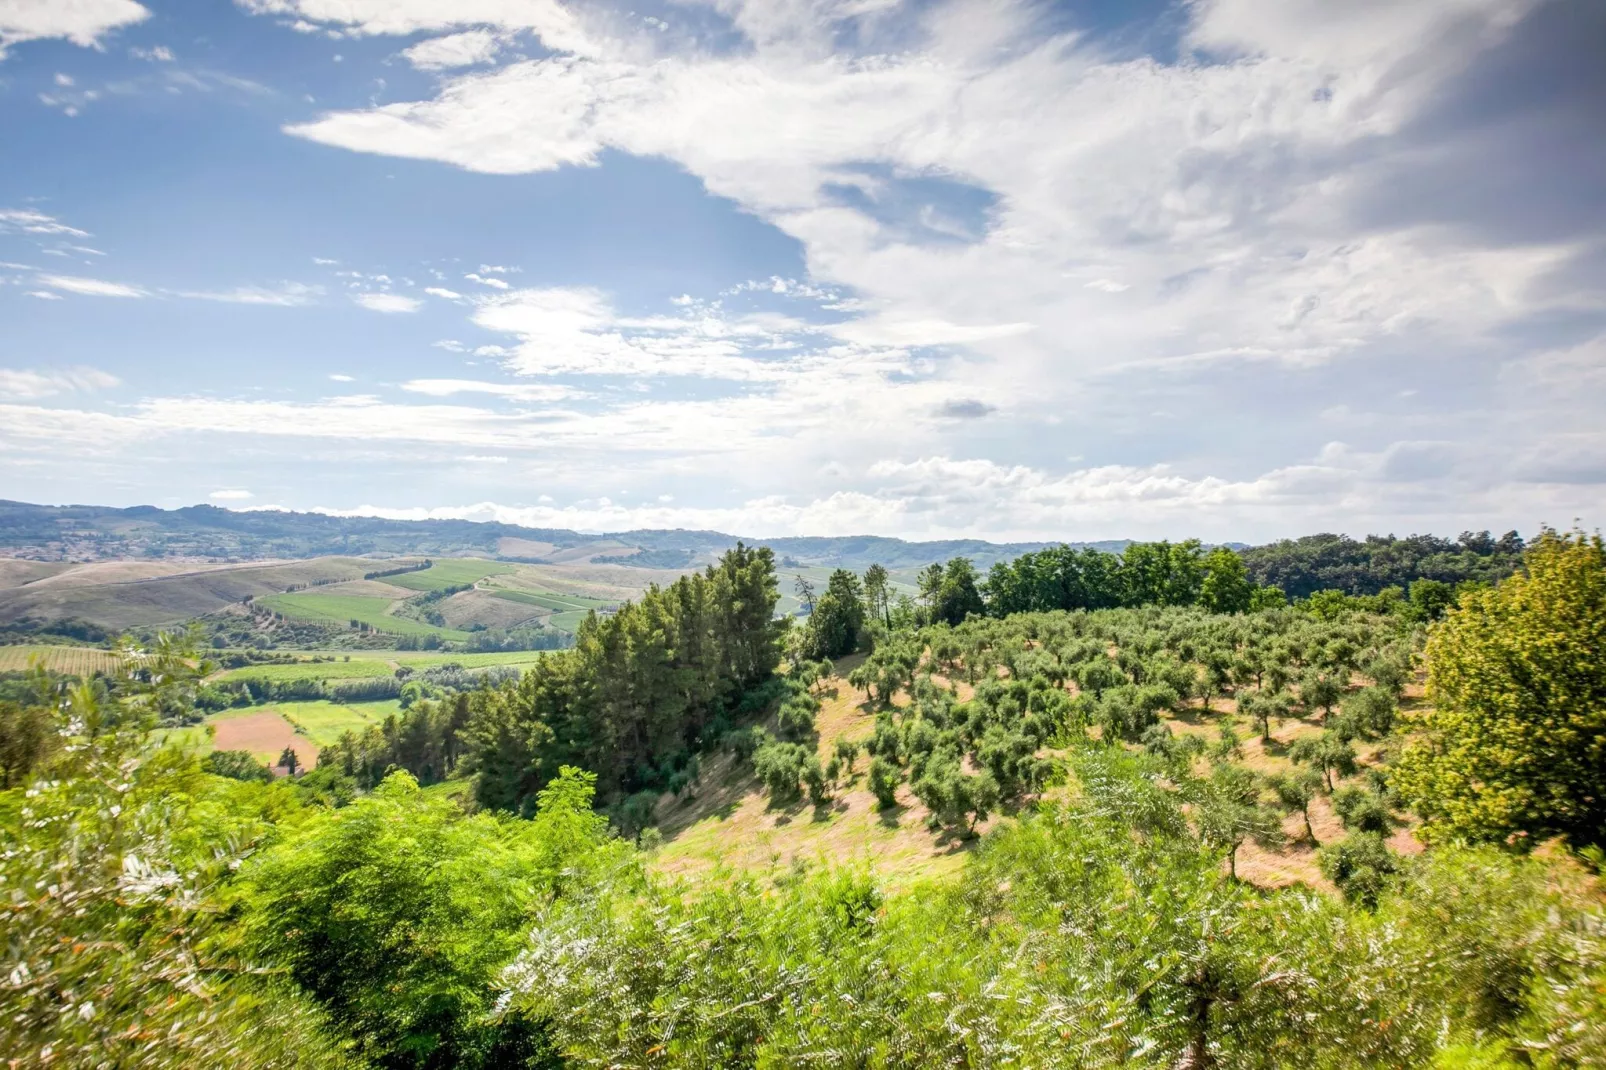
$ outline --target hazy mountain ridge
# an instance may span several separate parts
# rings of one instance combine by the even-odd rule
[[[84,560],[179,557],[236,560],[315,557],[333,555],[474,554],[502,556],[499,546],[505,538],[552,545],[557,551],[601,543],[597,554],[628,563],[617,544],[639,548],[649,567],[663,567],[683,554],[686,565],[721,553],[739,541],[772,546],[778,557],[804,565],[915,567],[957,556],[972,557],[980,567],[1049,545],[1043,542],[997,543],[974,539],[919,542],[876,536],[766,538],[701,530],[645,529],[602,534],[469,520],[404,520],[279,511],[235,511],[205,504],[166,510],[151,505],[123,508],[81,505],[53,506],[0,500],[0,548],[15,556],[43,560]],[[1126,541],[1078,544],[1119,551]]]

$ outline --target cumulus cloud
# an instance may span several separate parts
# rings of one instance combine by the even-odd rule
[[[255,496],[251,491],[237,488],[216,489],[208,494],[211,499],[219,501],[242,501],[251,499]]]
[[[758,315],[731,317],[708,312],[668,316],[625,316],[618,312],[604,292],[582,286],[514,290],[478,299],[472,319],[480,327],[517,336],[520,344],[503,352],[502,364],[521,376],[566,373],[642,376],[691,376],[735,380],[776,380],[797,374],[803,365],[817,366],[822,358],[793,360],[794,335],[809,330],[804,323],[790,318]]]
[[[99,47],[101,38],[112,31],[142,21],[150,16],[150,12],[135,0],[3,0],[0,4],[0,59],[4,58],[9,47],[22,42],[44,39],[64,39],[82,47]]]
[[[613,152],[664,160],[796,243],[807,277],[763,279],[653,309],[587,285],[519,287],[489,264],[466,276],[465,316],[499,342],[443,342],[447,351],[495,359],[515,381],[409,380],[406,403],[357,397],[295,406],[251,399],[159,398],[81,424],[89,442],[155,436],[254,435],[510,458],[562,501],[528,517],[569,526],[708,526],[760,534],[810,530],[1088,537],[1157,534],[1244,538],[1377,522],[1382,529],[1564,518],[1599,506],[1599,319],[1606,268],[1605,153],[1598,152],[1598,7],[1585,0],[1470,0],[1337,4],[1313,0],[1200,0],[1176,6],[1175,46],[1148,57],[1032,3],[861,4],[687,3],[706,36],[661,32],[606,6],[496,0],[241,0],[247,9],[318,32],[404,36],[447,53],[488,37],[531,35],[542,46],[488,68],[451,67],[417,99],[315,114],[288,132],[332,146],[506,175],[606,163]],[[672,483],[677,499],[654,512],[585,498],[624,468],[644,501]],[[55,442],[61,414],[35,405],[0,422],[16,441]],[[536,376],[584,376],[585,397],[543,393]],[[803,319],[744,309],[760,302],[817,301]],[[382,292],[353,298],[407,304],[416,300]]]
[[[482,30],[474,30],[422,41],[404,50],[402,54],[414,67],[425,70],[446,70],[480,65],[493,61],[504,43],[498,35]]]
[[[385,313],[409,313],[417,311],[422,305],[422,301],[402,295],[387,293],[360,293],[352,295],[352,300],[362,307],[373,311]]]

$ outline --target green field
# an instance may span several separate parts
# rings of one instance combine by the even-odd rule
[[[575,610],[557,613],[547,619],[548,626],[555,629],[572,633],[577,630],[591,610]]]
[[[509,665],[523,667],[535,663],[550,651],[520,651],[477,653],[450,653],[397,651],[385,652],[387,657],[398,664],[404,664],[419,670],[449,664],[457,664],[469,669]]]
[[[498,666],[528,667],[544,656],[544,651],[525,651],[478,653],[444,653],[436,651],[367,651],[353,655],[349,662],[340,653],[335,661],[299,661],[294,663],[248,666],[226,671],[219,676],[219,680],[257,679],[278,682],[308,679],[330,681],[369,679],[391,676],[398,665],[406,665],[418,671],[454,663],[470,670]]]
[[[214,736],[207,731],[226,722],[275,714],[290,724],[294,734],[305,738],[317,749],[334,744],[346,730],[361,734],[368,726],[381,724],[386,716],[401,712],[398,700],[383,700],[374,702],[346,704],[323,701],[276,703],[269,705],[232,709],[208,716],[202,723],[175,729],[161,729],[152,734],[159,743],[176,745],[205,754],[215,748]],[[271,761],[276,755],[276,747],[265,748],[246,746],[263,761]]]
[[[420,571],[382,577],[384,583],[422,592],[473,583],[488,576],[516,571],[516,566],[504,563],[479,559],[454,558],[434,560],[430,568]]]
[[[277,712],[321,748],[335,743],[344,732],[351,731],[360,735],[367,727],[382,723],[386,716],[401,713],[398,700],[384,700],[374,702],[345,704],[323,701],[280,703],[262,707],[266,711]]]
[[[558,613],[607,607],[618,603],[584,596],[568,595],[559,595],[501,588],[494,588],[487,592],[498,598],[548,609]]]
[[[299,661],[292,664],[278,664],[247,666],[222,673],[219,679],[232,680],[251,678],[277,682],[304,679],[336,680],[368,679],[392,675],[393,667],[385,660],[375,660],[370,656],[349,661],[339,660],[332,662]]]
[[[354,619],[383,632],[405,635],[437,635],[444,639],[463,641],[471,636],[466,632],[432,626],[419,621],[393,616],[387,613],[391,600],[379,597],[297,592],[258,598],[256,603],[289,617],[346,624]]]

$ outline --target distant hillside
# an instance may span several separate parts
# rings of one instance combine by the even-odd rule
[[[567,530],[459,520],[401,520],[276,511],[236,511],[205,505],[166,510],[154,507],[50,506],[0,500],[0,549],[40,561],[185,558],[236,561],[366,555],[483,555],[536,563],[594,560],[652,568],[683,568],[712,559],[739,541],[772,546],[778,557],[800,566],[913,568],[962,555],[974,558],[980,568],[1043,547],[1043,543],[996,544],[980,540],[917,542],[872,536],[763,538],[700,530],[640,530],[596,535]],[[1117,551],[1125,542],[1086,544]]]

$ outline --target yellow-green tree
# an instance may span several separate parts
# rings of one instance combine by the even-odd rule
[[[1527,554],[1524,570],[1492,589],[1468,590],[1431,633],[1427,646],[1429,711],[1415,718],[1416,735],[1402,753],[1395,776],[1396,787],[1426,820],[1425,834],[1441,840],[1533,842],[1559,832],[1577,844],[1600,843],[1606,836],[1606,551],[1599,534],[1545,532]]]

